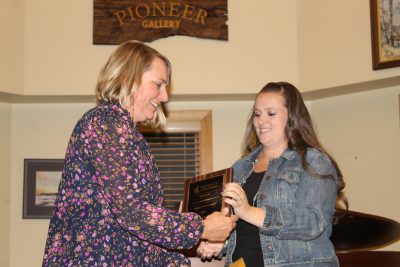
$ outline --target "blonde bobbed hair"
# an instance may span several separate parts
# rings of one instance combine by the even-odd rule
[[[171,73],[171,64],[167,58],[154,49],[138,41],[131,40],[123,43],[116,48],[110,56],[105,65],[101,68],[96,87],[96,96],[97,102],[119,103],[122,108],[126,109],[134,103],[129,96],[136,92],[137,88],[140,86],[143,73],[150,69],[152,63],[155,58],[159,58],[165,62],[168,70],[168,80],[170,79]],[[155,127],[161,125],[165,125],[166,119],[161,106],[158,106],[156,113],[151,121],[147,121],[144,123]]]

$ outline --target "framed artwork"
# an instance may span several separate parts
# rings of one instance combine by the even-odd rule
[[[24,177],[23,200],[23,218],[27,219],[30,218],[50,218],[53,210],[55,201],[62,172],[63,164],[64,159],[24,159]]]
[[[370,0],[371,34],[372,46],[373,70],[396,67],[400,66],[400,0]]]

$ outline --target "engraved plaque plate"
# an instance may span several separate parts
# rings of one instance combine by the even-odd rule
[[[221,193],[225,184],[232,181],[232,169],[228,168],[222,170],[198,176],[185,180],[185,190],[183,203],[182,210],[184,212],[194,212],[198,214],[204,218],[205,217],[215,211],[220,211],[226,206],[222,199]]]

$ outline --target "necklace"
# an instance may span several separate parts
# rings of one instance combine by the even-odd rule
[[[254,196],[253,198],[252,205],[254,207],[255,207],[257,196],[258,191]]]
[[[265,153],[260,153],[254,161],[253,167],[253,171],[257,172],[266,171],[268,167],[269,163],[269,157],[264,154]]]
[[[267,160],[267,156],[264,156],[266,155],[262,152],[260,152],[256,159],[255,158],[254,163],[263,162],[261,161]]]
[[[255,207],[256,199],[257,201],[257,197],[258,191],[254,196],[252,200],[252,206]],[[241,187],[243,187],[247,180],[248,179],[244,180],[241,184],[240,183]]]

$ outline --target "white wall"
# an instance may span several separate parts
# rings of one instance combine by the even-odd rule
[[[24,158],[63,158],[69,137],[76,121],[82,116],[84,111],[94,104],[13,104],[11,117],[12,123],[11,134],[12,132],[11,143],[12,148],[11,167],[11,210],[10,219],[11,229],[10,233],[12,237],[10,244],[10,266],[16,267],[25,266],[41,266],[41,259],[43,254],[49,220],[37,219],[22,219],[23,181],[23,166]],[[23,251],[23,257],[20,256]]]
[[[310,0],[304,1],[300,0],[297,2],[298,16],[297,20],[298,32],[298,56],[299,84],[303,92],[351,84],[381,79],[389,77],[394,77],[399,75],[399,68],[384,69],[379,71],[372,71],[372,59],[370,21],[370,10],[369,1],[358,1],[338,0],[332,1]]]
[[[299,85],[303,92],[371,81],[399,76],[399,68],[395,68],[373,71],[372,66],[369,1],[350,1],[346,0],[326,1],[315,0],[301,1],[256,0],[247,5],[238,0],[228,2],[229,41],[220,41],[182,36],[176,36],[153,41],[151,45],[168,56],[173,64],[174,72],[174,80],[173,93],[177,95],[210,94],[240,94],[253,93],[267,80],[287,80]],[[38,1],[14,0],[0,2],[0,32],[5,41],[0,43],[0,53],[2,60],[0,64],[0,75],[4,75],[0,81],[0,92],[22,93],[28,95],[92,95],[94,85],[99,69],[115,46],[92,45],[93,1],[81,1],[77,0],[63,1],[42,0]]]
[[[229,167],[237,160],[240,155],[240,146],[244,133],[244,125],[246,124],[252,105],[252,101],[231,101],[227,102],[221,101],[205,102],[170,102],[167,107],[172,110],[193,109],[212,109],[213,149],[213,168],[215,171],[221,169]]]
[[[11,135],[11,105],[7,103],[0,102],[0,172],[0,213],[2,218],[0,221],[0,266],[9,266],[9,258],[10,248],[9,244],[10,240],[10,191],[10,175]]]
[[[17,93],[23,93],[24,87],[24,0],[15,0],[11,1],[7,0],[8,1],[0,1],[0,34],[1,38],[0,47],[0,56],[1,60],[0,65],[0,92]]]
[[[229,1],[228,8],[229,42],[181,36],[175,36],[154,41],[149,44],[166,55],[173,63],[173,94],[255,93],[265,81],[286,79],[294,82],[298,81],[296,10],[296,1],[257,1],[250,5],[244,5],[242,1]],[[116,46],[92,45],[93,1],[70,0],[56,1],[51,0],[31,1],[21,0],[24,4],[22,29],[24,41],[22,50],[18,46],[12,50],[17,55],[23,54],[24,63],[19,78],[23,82],[25,95],[92,95],[99,69]],[[12,57],[8,57],[0,65],[12,64]],[[8,26],[14,21],[7,17]],[[17,27],[16,32],[22,32]],[[4,92],[1,85],[0,92]]]
[[[322,142],[337,160],[343,173],[346,183],[345,191],[349,200],[351,210],[387,217],[400,222],[400,211],[398,206],[400,202],[400,173],[399,168],[400,158],[399,154],[400,148],[400,107],[399,102],[400,86],[334,97],[318,100],[312,102],[312,116],[317,126],[317,130]],[[400,250],[400,241],[391,247],[394,250]]]

